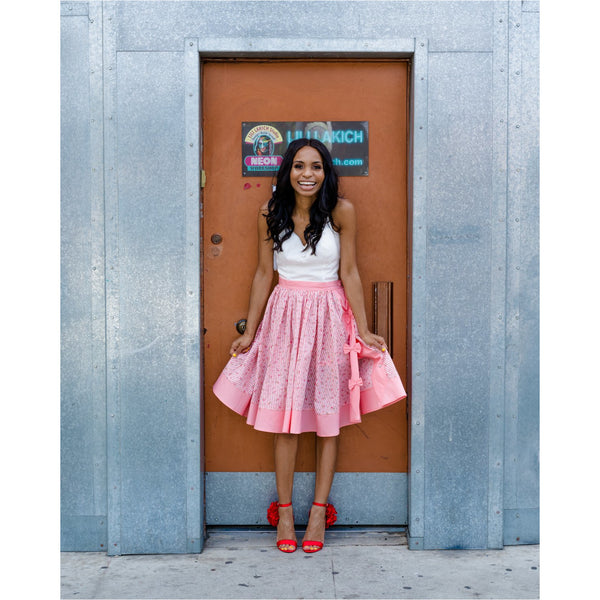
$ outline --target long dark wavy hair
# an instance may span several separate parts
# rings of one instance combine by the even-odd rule
[[[325,177],[316,199],[310,208],[309,215],[310,221],[304,232],[304,236],[307,244],[304,250],[311,248],[311,254],[315,254],[317,245],[321,237],[325,225],[329,221],[334,229],[339,230],[333,221],[332,212],[338,202],[338,177],[330,153],[323,143],[315,139],[302,138],[292,141],[289,145],[283,157],[282,163],[277,174],[276,187],[268,204],[268,212],[266,216],[268,231],[268,239],[273,239],[273,251],[281,251],[283,242],[291,236],[294,230],[292,216],[295,205],[295,194],[290,181],[290,173],[296,153],[305,146],[310,146],[316,149],[322,157]]]

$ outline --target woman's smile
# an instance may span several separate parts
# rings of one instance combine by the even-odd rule
[[[298,181],[299,186],[308,190],[313,190],[316,184],[316,182],[312,181]]]

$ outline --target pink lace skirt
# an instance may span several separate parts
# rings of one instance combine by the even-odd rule
[[[340,281],[322,283],[289,281],[280,278],[268,301],[263,319],[248,351],[231,358],[213,386],[214,393],[227,406],[247,419],[247,423],[257,430],[276,433],[298,433],[313,431],[323,437],[338,435],[340,427],[361,422],[361,415],[385,407],[406,397],[404,387],[388,353],[368,347],[358,338],[356,324]]]

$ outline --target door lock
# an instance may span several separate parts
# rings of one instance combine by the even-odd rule
[[[211,236],[211,242],[216,245],[220,244],[221,243],[223,238],[222,237],[220,234],[216,233],[212,235]]]
[[[243,335],[245,332],[247,320],[244,318],[245,319],[241,319],[235,323],[236,330],[237,330],[240,335]]]

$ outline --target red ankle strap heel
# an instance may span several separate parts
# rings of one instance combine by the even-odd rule
[[[292,502],[284,504],[273,501],[269,507],[267,513],[267,521],[273,526],[277,527],[279,520],[279,508],[281,507],[286,508],[292,506]],[[291,553],[295,551],[297,547],[297,540],[289,539],[276,540],[277,548],[281,551],[287,553]],[[286,546],[291,548],[283,548]]]
[[[337,512],[332,504],[328,503],[324,504],[316,502],[312,502],[313,506],[326,507],[325,516],[325,528],[327,528],[335,523],[337,519]],[[320,551],[323,547],[323,542],[312,540],[304,540],[302,543],[302,548],[305,553],[312,553]]]

